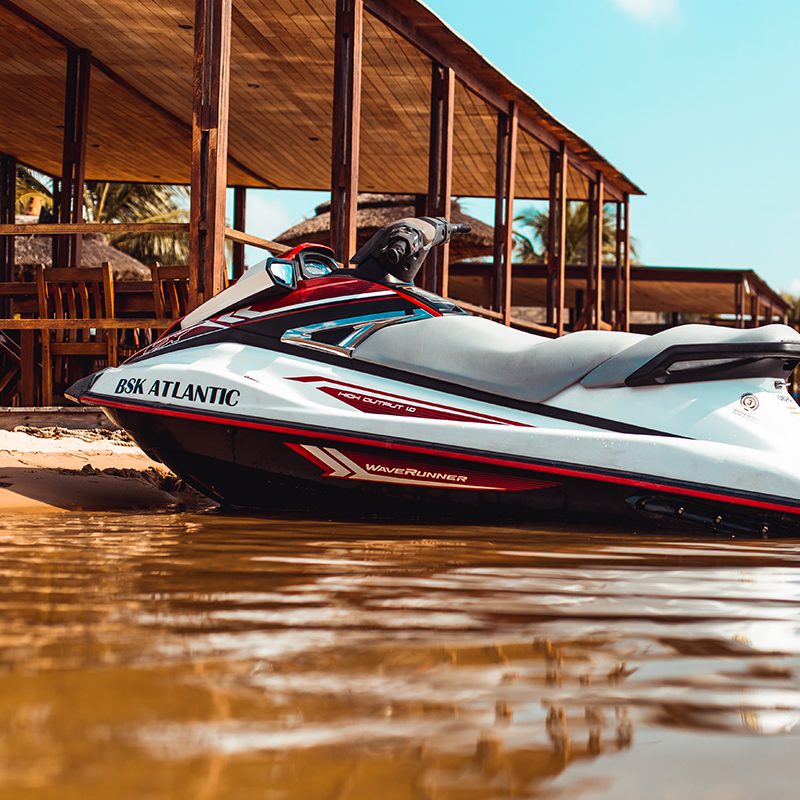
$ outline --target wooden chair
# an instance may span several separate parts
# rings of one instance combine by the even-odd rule
[[[99,268],[47,268],[40,266],[36,276],[40,318],[53,319],[110,319],[114,317],[114,292],[113,277],[110,264],[106,262]],[[105,331],[100,327],[95,329],[87,328],[83,329],[61,330],[43,330],[41,334],[42,378],[42,405],[53,405],[54,361],[59,373],[64,373],[68,379],[70,372],[67,358],[92,356],[94,360],[106,360],[109,366],[116,366],[118,362],[118,335],[116,330]]]
[[[150,266],[152,281],[153,300],[155,316],[159,318],[168,318],[177,319],[183,317],[188,311],[188,290],[189,266],[163,266],[157,262]]]

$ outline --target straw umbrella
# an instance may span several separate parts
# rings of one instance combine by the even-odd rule
[[[357,226],[357,240],[359,248],[379,229],[401,218],[417,216],[414,195],[401,195],[360,193],[358,197]],[[457,202],[453,202],[451,209],[451,220],[456,223],[469,223],[472,227],[471,233],[454,236],[450,246],[450,260],[457,261],[489,255],[493,252],[493,227],[463,213]],[[330,202],[325,202],[315,207],[315,215],[292,227],[275,237],[278,242],[291,246],[306,242],[328,244],[330,239]]]
[[[81,261],[80,267],[93,267],[98,268],[105,262],[110,262],[115,280],[150,280],[151,274],[147,266],[109,244],[104,234],[84,234],[83,239]],[[52,236],[17,236],[15,246],[15,263],[18,276],[31,276],[37,265],[52,266]],[[17,222],[37,222],[35,217],[29,218],[17,215]]]

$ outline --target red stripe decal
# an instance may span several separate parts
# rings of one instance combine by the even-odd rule
[[[401,292],[390,285],[386,287],[393,290],[396,294],[404,299],[409,301],[428,312],[433,316],[444,316],[435,306],[427,304],[420,298],[415,297],[410,293]]]
[[[286,379],[304,383],[324,383],[330,385],[316,387],[321,391],[363,412],[388,415],[479,423],[507,425],[522,427],[536,427],[525,423],[509,420],[471,411],[451,407],[436,403],[373,389],[369,389],[353,384],[320,376],[303,376]],[[344,387],[344,391],[337,387]]]
[[[163,416],[202,421],[234,427],[262,430],[284,434],[384,448],[389,450],[423,454],[508,467],[523,470],[583,479],[681,495],[800,515],[800,505],[791,505],[751,499],[702,490],[674,486],[656,482],[592,472],[573,468],[548,466],[474,454],[451,452],[402,443],[390,442],[351,435],[304,430],[286,425],[276,425],[247,420],[227,418],[174,409],[154,408],[84,395],[81,399],[82,403]]]
[[[466,490],[501,491],[525,491],[551,488],[559,484],[533,477],[529,474],[515,474],[507,468],[477,468],[460,462],[454,463],[454,458],[406,457],[352,449],[340,450],[336,448],[285,442],[287,446],[322,469],[324,477],[347,479],[363,481]]]

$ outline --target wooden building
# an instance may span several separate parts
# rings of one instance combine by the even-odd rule
[[[589,264],[583,265],[586,311],[592,328],[606,322],[623,330],[629,326],[629,200],[641,190],[588,144],[520,89],[417,0],[236,0],[102,0],[75,0],[68,5],[40,0],[0,0],[0,250],[0,277],[8,280],[15,234],[33,232],[13,224],[13,171],[18,161],[57,178],[58,227],[40,228],[34,233],[55,234],[56,262],[66,266],[81,264],[79,233],[101,228],[82,223],[82,184],[85,179],[191,184],[190,299],[196,305],[223,286],[225,237],[235,242],[235,269],[242,270],[244,242],[271,248],[272,244],[243,234],[247,187],[331,190],[332,243],[342,261],[354,253],[357,191],[422,195],[426,213],[448,216],[452,195],[495,198],[492,284],[488,305],[507,324],[511,315],[511,223],[516,198],[548,200],[554,232],[547,258],[545,331],[563,333],[566,279],[563,246],[564,210],[568,199],[586,200],[591,206]],[[602,209],[614,205],[618,243],[612,284],[600,279]],[[449,293],[448,253],[437,253],[423,279],[430,288]],[[225,186],[236,186],[233,228],[226,228]]]
[[[630,329],[643,333],[653,333],[681,322],[701,322],[738,327],[753,327],[774,322],[788,323],[792,314],[792,305],[752,270],[746,269],[651,266],[635,265],[631,267]],[[514,280],[511,299],[512,307],[530,312],[511,322],[518,327],[529,328],[531,318],[541,320],[546,314],[548,271],[544,264],[518,263],[514,265]],[[491,288],[490,265],[474,261],[451,264],[451,292],[467,307],[484,305]],[[582,296],[585,291],[585,266],[567,265],[565,272],[565,316],[568,328],[572,329],[580,317],[584,305]],[[614,283],[616,271],[612,265],[603,264],[603,279],[609,295]]]

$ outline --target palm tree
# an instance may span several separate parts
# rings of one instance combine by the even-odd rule
[[[84,188],[85,219],[90,222],[125,223],[163,223],[188,221],[188,189],[182,186],[86,181]],[[186,234],[125,234],[109,237],[110,244],[143,262],[160,261],[167,264],[182,264],[188,262],[188,238]],[[47,184],[47,177],[25,166],[18,166],[16,180],[17,212],[23,212],[31,197],[40,197],[46,207],[52,209],[53,203],[52,191]]]
[[[188,221],[188,191],[185,187],[153,184],[117,183],[89,181],[85,184],[84,199],[87,221],[94,222],[135,223],[167,223]],[[145,263],[156,261],[168,264],[179,264],[188,263],[188,238],[186,234],[122,234],[110,237],[109,241],[112,245]]]
[[[549,211],[529,208],[513,218],[519,227],[513,231],[518,261],[530,263],[543,263],[547,252],[549,228]],[[569,201],[567,205],[565,259],[567,264],[585,264],[587,260],[587,237],[589,221],[589,204],[582,201]],[[615,220],[609,210],[603,209],[603,262],[613,262],[615,254]],[[636,261],[636,248],[632,241],[631,246],[632,261]]]

